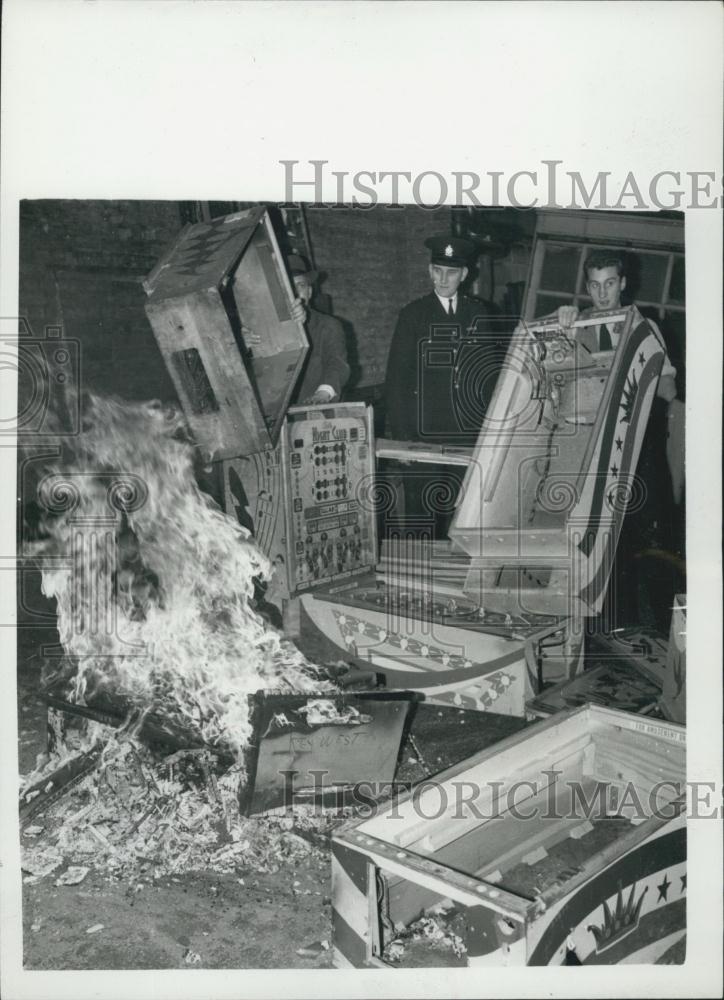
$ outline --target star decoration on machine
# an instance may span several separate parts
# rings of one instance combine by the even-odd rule
[[[680,869],[665,868],[650,873],[627,888],[619,882],[614,896],[601,901],[600,908],[591,913],[592,921],[585,927],[595,938],[595,952],[600,954],[630,934],[639,931],[640,922],[656,919],[653,913],[656,909],[665,911],[678,901],[668,899],[669,890],[673,891],[677,879],[681,882],[680,896],[685,892],[687,875]],[[652,898],[654,888],[658,892],[657,899]],[[652,894],[647,897],[650,889]]]
[[[358,640],[365,637],[398,649],[405,655],[411,657],[421,657],[451,670],[470,669],[477,665],[471,659],[439,648],[415,637],[389,631],[369,621],[361,619],[349,613],[343,613],[333,610],[336,623],[346,645],[351,648],[355,647]],[[488,687],[478,699],[486,708],[490,708],[510,687],[515,678],[503,670],[487,675],[481,679]]]
[[[662,882],[656,886],[659,894],[657,901],[658,902],[662,900],[667,903],[668,899],[668,891],[672,883],[668,879],[667,873],[665,874]]]

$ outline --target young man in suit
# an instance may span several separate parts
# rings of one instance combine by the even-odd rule
[[[557,313],[559,322],[565,327],[570,327],[581,315],[586,316],[593,311],[619,309],[622,305],[622,295],[626,287],[625,264],[623,255],[615,250],[596,250],[589,253],[583,265],[586,278],[586,289],[592,300],[592,307],[580,313],[576,306],[561,306]],[[577,338],[591,350],[616,350],[620,334],[615,324],[610,327],[604,324],[578,331]],[[669,403],[676,398],[675,370],[666,354],[657,388],[657,396]],[[663,343],[663,338],[656,324],[646,318]]]
[[[314,309],[311,304],[317,273],[301,255],[289,254],[287,261],[297,295],[292,311],[295,319],[305,323],[311,349],[307,357],[301,380],[293,396],[292,403],[315,405],[338,401],[350,374],[347,356],[345,333],[340,321],[332,316]]]
[[[490,319],[498,313],[495,306],[469,296],[462,290],[476,246],[466,239],[445,235],[428,238],[425,243],[431,254],[428,269],[432,291],[404,307],[399,314],[390,347],[384,391],[386,438],[439,445],[471,447],[475,445],[506,349]],[[435,522],[435,537],[445,538],[462,478],[461,467],[414,463],[405,469],[404,506],[407,523],[418,516]]]
[[[655,625],[666,631],[674,592],[685,586],[672,571],[671,550],[683,549],[683,537],[677,541],[674,524],[677,519],[672,500],[679,504],[681,496],[672,496],[672,485],[683,478],[683,454],[673,454],[666,447],[666,438],[682,407],[676,400],[676,370],[665,353],[656,393],[638,465],[637,474],[644,488],[645,502],[637,511],[626,515],[619,540],[612,579],[614,587],[609,593],[604,614],[614,624]],[[586,316],[594,311],[618,309],[622,307],[622,295],[626,288],[625,259],[623,253],[615,250],[595,250],[588,255],[584,263],[587,290],[593,306],[580,313],[576,306],[560,306],[557,315],[562,326],[569,327],[580,316]],[[621,332],[616,325],[601,324],[576,331],[576,338],[591,351],[616,350]],[[646,316],[646,321],[665,344],[657,324]],[[667,484],[665,469],[668,458],[671,481]]]

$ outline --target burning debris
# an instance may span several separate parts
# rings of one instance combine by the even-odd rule
[[[360,725],[371,721],[371,716],[360,713],[353,705],[347,705],[343,710],[339,709],[331,699],[309,699],[307,704],[297,709],[297,713],[305,716],[306,723],[310,726],[335,724],[340,725]]]
[[[199,488],[194,477],[194,447],[188,440],[181,415],[153,404],[132,404],[90,395],[82,432],[38,485],[45,539],[36,545],[36,554],[55,558],[43,568],[43,592],[57,600],[58,627],[66,658],[68,700],[82,705],[99,693],[123,698],[143,712],[151,709],[198,735],[204,745],[228,747],[238,759],[250,736],[247,695],[269,687],[306,692],[321,689],[316,669],[256,612],[252,605],[255,579],[269,579],[272,567],[241,526],[220,510]]]
[[[102,758],[96,768],[43,812],[38,823],[23,830],[23,867],[26,882],[34,883],[68,865],[57,877],[56,885],[77,885],[92,868],[129,880],[204,871],[226,874],[251,869],[260,872],[276,871],[284,863],[307,857],[319,849],[312,841],[319,841],[335,820],[310,808],[296,807],[293,816],[281,813],[257,818],[245,818],[238,813],[238,769],[235,765],[217,776],[215,755],[208,750],[179,752],[160,759],[148,747],[126,736],[113,733],[103,748]]]
[[[289,816],[249,820],[239,814],[239,789],[245,778],[245,751],[251,739],[250,695],[261,689],[307,693],[330,692],[330,681],[262,619],[253,606],[255,579],[269,579],[271,566],[243,529],[199,489],[193,472],[194,450],[179,414],[154,404],[128,403],[90,395],[82,429],[38,485],[42,536],[33,549],[43,560],[43,591],[57,601],[58,628],[65,656],[53,678],[55,691],[60,677],[64,699],[79,709],[105,701],[127,713],[127,723],[114,730],[90,718],[84,719],[81,734],[56,733],[55,748],[22,783],[21,810],[37,798],[33,825],[24,829],[23,869],[32,882],[70,864],[57,880],[60,885],[76,884],[91,865],[120,876],[144,870],[158,875],[205,869],[226,872],[248,867],[264,872],[280,861],[312,850],[308,842],[292,832]],[[175,752],[158,755],[148,737],[160,729],[176,734]]]

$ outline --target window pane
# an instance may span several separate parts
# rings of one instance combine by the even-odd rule
[[[677,257],[674,262],[669,291],[669,301],[685,303],[685,261],[684,257]]]
[[[538,318],[553,312],[561,305],[571,305],[573,300],[571,296],[564,296],[539,293],[536,298],[536,306],[535,317]]]
[[[686,336],[686,328],[685,313],[681,311],[668,311],[660,324],[669,353],[674,363],[683,363],[685,358]]]
[[[540,285],[541,289],[548,289],[558,291],[574,291],[580,252],[580,248],[558,246],[554,244],[547,244],[542,269]]]
[[[629,282],[632,287],[627,290],[633,299],[659,303],[663,301],[664,284],[669,256],[641,253],[639,254],[631,255],[631,272],[629,278]]]

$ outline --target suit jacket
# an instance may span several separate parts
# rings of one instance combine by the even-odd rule
[[[664,339],[656,322],[650,318],[643,316],[634,305],[635,312],[634,327],[644,320],[648,323],[664,347],[665,352],[661,375],[675,377],[676,371],[669,358]],[[591,352],[597,352],[600,348],[600,324],[599,326],[585,327],[576,331],[576,339]],[[594,311],[592,308],[586,308],[580,314],[582,318],[592,315]]]
[[[332,385],[338,398],[350,375],[350,369],[347,361],[346,340],[344,330],[341,323],[337,318],[310,308],[306,325],[310,346],[301,380],[293,396],[293,401],[302,403],[313,394],[321,384]]]
[[[471,446],[475,444],[507,347],[510,333],[502,331],[495,319],[499,312],[493,304],[459,293],[455,317],[449,317],[435,293],[431,293],[407,305],[400,312],[390,346],[384,392],[386,417],[385,433],[388,438],[441,444]]]

